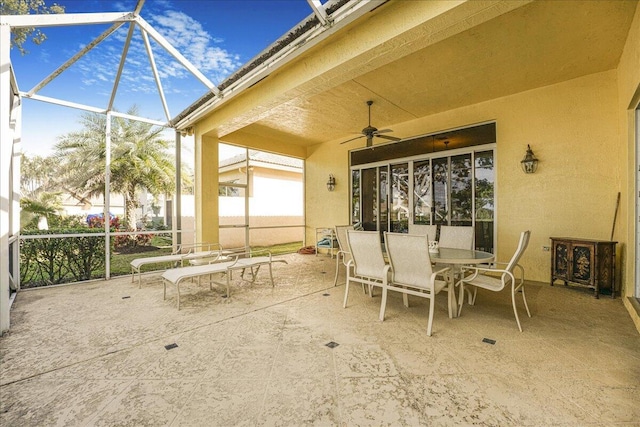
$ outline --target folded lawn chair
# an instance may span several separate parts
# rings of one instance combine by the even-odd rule
[[[211,291],[213,283],[226,287],[226,296],[230,297],[229,284],[233,271],[238,270],[242,270],[241,276],[244,280],[244,274],[246,269],[251,269],[251,278],[250,282],[253,283],[262,265],[268,265],[272,288],[274,284],[272,270],[272,263],[277,262],[288,263],[283,259],[273,259],[270,252],[264,251],[269,255],[263,256],[257,256],[241,257],[247,253],[243,250],[242,252],[233,254],[224,255],[234,259],[230,261],[215,262],[208,264],[174,268],[166,271],[162,274],[162,278],[164,290],[164,297],[166,300],[166,289],[168,284],[175,285],[177,293],[177,308],[180,309],[180,283],[187,279],[198,278],[199,282],[201,277],[205,276],[209,276],[209,283]],[[218,282],[212,279],[214,274],[223,274],[227,277],[225,283]]]
[[[210,244],[206,243],[203,244],[196,244],[188,246],[179,246],[177,250],[171,254],[159,256],[142,258],[136,258],[130,262],[132,274],[132,283],[137,272],[139,288],[141,286],[141,270],[142,266],[153,264],[168,264],[174,267],[179,265],[184,266],[185,261],[201,259],[209,259],[208,262],[215,262],[224,261],[226,256],[221,245],[217,243]]]

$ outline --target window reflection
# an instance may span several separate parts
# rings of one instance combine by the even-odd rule
[[[455,156],[451,157],[451,214],[450,225],[459,226],[471,226],[473,221],[472,184],[471,153],[463,155]]]
[[[431,224],[432,194],[431,189],[432,187],[430,162],[428,161],[418,162],[414,163],[414,224]]]
[[[433,190],[434,200],[434,224],[442,224],[447,225],[449,220],[448,216],[449,208],[449,169],[448,158],[440,158],[432,161]]]
[[[396,165],[391,166],[391,205],[390,220],[392,232],[408,232],[409,212],[409,172],[408,163],[404,164]]]

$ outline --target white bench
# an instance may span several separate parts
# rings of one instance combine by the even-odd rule
[[[200,278],[208,275],[210,288],[212,291],[212,284],[215,283],[226,287],[226,297],[230,297],[229,284],[234,270],[242,270],[241,276],[244,280],[244,275],[246,268],[251,270],[251,278],[250,282],[253,283],[262,265],[268,265],[271,284],[273,288],[274,284],[272,269],[272,263],[277,262],[288,263],[283,259],[273,259],[271,253],[266,256],[261,256],[241,258],[237,253],[232,261],[224,261],[201,265],[194,265],[176,268],[165,271],[162,275],[163,286],[164,290],[164,299],[166,299],[166,293],[167,285],[170,284],[176,287],[177,295],[177,308],[180,309],[180,283],[187,279]],[[225,274],[226,278],[225,283],[218,282],[212,279],[214,274]]]
[[[167,264],[184,266],[185,261],[191,261],[201,259],[209,259],[208,262],[217,262],[225,260],[225,252],[220,244],[211,244],[205,243],[203,244],[196,244],[188,246],[179,246],[177,250],[171,254],[151,257],[137,258],[130,262],[132,274],[132,284],[137,272],[139,288],[141,288],[141,268],[146,265],[157,264]]]

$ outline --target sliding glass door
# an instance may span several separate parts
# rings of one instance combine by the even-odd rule
[[[458,151],[449,155],[442,153],[421,159],[414,159],[399,163],[378,164],[374,167],[352,167],[352,221],[361,222],[365,230],[401,232],[408,232],[409,224],[426,224],[464,226],[475,226],[477,249],[492,252],[494,247],[495,193],[494,151],[493,147],[480,151],[469,150],[465,152]]]

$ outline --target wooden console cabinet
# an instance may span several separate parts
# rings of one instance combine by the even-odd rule
[[[616,242],[587,239],[565,238],[558,238],[552,237],[551,258],[551,287],[555,280],[563,280],[566,286],[570,282],[576,284],[589,287],[594,289],[594,297],[599,298],[600,290],[605,289],[610,291],[613,299],[615,295],[615,264]]]

